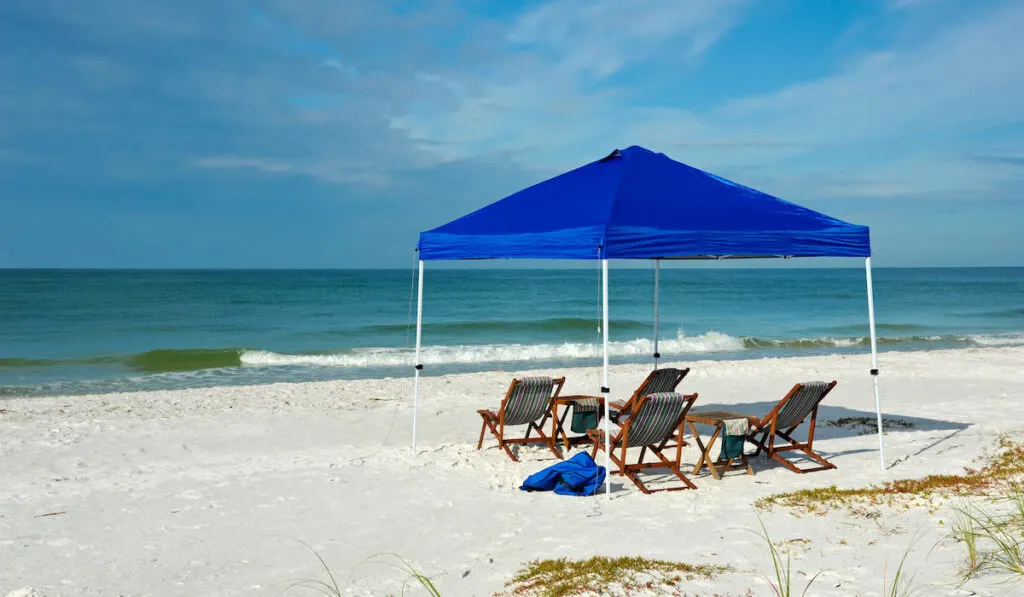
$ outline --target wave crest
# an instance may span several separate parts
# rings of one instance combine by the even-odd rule
[[[425,346],[420,361],[427,365],[439,365],[543,361],[564,361],[598,359],[603,355],[601,345],[594,343],[564,343],[560,344],[513,344]],[[778,340],[749,337],[736,337],[714,331],[697,336],[686,336],[681,332],[674,338],[659,341],[659,352],[665,355],[684,355],[778,349],[791,350],[867,347],[871,344],[867,337],[831,337]],[[241,353],[241,364],[251,366],[311,366],[348,368],[389,367],[406,367],[413,364],[414,352],[407,348],[364,348],[336,354],[286,354],[257,350],[247,350]],[[934,344],[944,342],[953,347],[1024,346],[1024,334],[1003,335],[879,337],[878,344],[884,346]],[[653,342],[649,339],[609,342],[609,356],[614,357],[641,357],[653,354]]]
[[[414,354],[411,348],[359,348],[333,352],[290,354],[261,350],[229,348],[225,349],[161,349],[120,357],[108,356],[74,359],[0,358],[0,370],[21,370],[54,367],[65,365],[122,366],[132,370],[147,373],[208,370],[244,366],[262,367],[299,366],[350,368],[380,368],[407,367],[413,364]],[[456,345],[425,346],[420,360],[427,365],[465,365],[508,362],[598,360],[603,353],[599,343],[517,344]],[[675,337],[659,341],[659,352],[667,356],[673,356],[779,350],[790,351],[866,348],[871,344],[866,336],[805,338],[784,340],[733,336],[715,331],[688,337],[680,331]],[[879,337],[879,346],[897,348],[902,347],[971,348],[1024,346],[1024,333]],[[628,341],[617,341],[609,343],[609,356],[618,358],[645,357],[654,353],[651,339],[641,338]]]
[[[599,358],[602,354],[602,345],[589,343],[564,343],[560,344],[517,344],[430,346],[424,347],[420,361],[428,365],[557,360],[569,360]],[[241,355],[242,364],[260,366],[305,365],[339,367],[394,367],[411,365],[414,355],[410,349],[382,348],[369,348],[338,354],[315,354],[293,355],[264,351],[246,350]],[[659,342],[659,351],[668,354],[681,354],[738,351],[745,349],[743,339],[712,331],[699,336],[688,337],[681,334],[673,339],[664,339]],[[649,339],[609,342],[609,356],[624,357],[648,355],[653,354],[653,342]]]

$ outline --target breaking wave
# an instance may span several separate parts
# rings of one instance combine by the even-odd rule
[[[428,365],[596,359],[602,356],[601,345],[596,343],[564,343],[560,344],[512,344],[425,346],[419,361]],[[830,337],[782,340],[730,336],[719,332],[712,331],[698,336],[679,335],[659,341],[659,352],[666,356],[737,352],[753,350],[782,349],[791,350],[867,347],[871,344],[868,337]],[[252,366],[309,366],[355,368],[376,367],[401,367],[413,364],[414,354],[410,348],[362,348],[341,353],[323,354],[285,354],[256,350],[245,350],[241,356],[241,364]],[[928,345],[954,347],[1017,346],[1024,345],[1024,334],[1005,335],[881,337],[878,345],[895,347]],[[643,357],[653,353],[653,343],[648,338],[609,343],[610,357]]]
[[[301,366],[345,368],[382,368],[410,366],[414,357],[412,348],[363,348],[295,354],[240,348],[221,349],[158,349],[121,357],[107,356],[73,359],[0,358],[0,370],[21,370],[62,366],[115,366],[146,374],[219,369],[243,366],[254,367]],[[568,343],[453,345],[424,346],[420,361],[429,365],[467,365],[489,363],[543,361],[569,361],[601,358],[602,351],[600,343]],[[776,339],[731,336],[714,330],[701,335],[687,336],[681,333],[659,341],[659,352],[666,356],[676,356],[777,350],[792,353],[808,350],[867,348],[870,340],[865,336]],[[881,347],[919,349],[1024,346],[1024,333],[1009,334],[924,336],[920,335],[880,337],[878,342]],[[609,343],[610,357],[621,359],[650,356],[653,352],[653,341],[647,338]]]

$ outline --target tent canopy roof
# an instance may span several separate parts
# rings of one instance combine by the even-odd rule
[[[833,218],[716,176],[638,146],[633,146],[525,189],[435,229],[421,233],[418,248],[421,260],[532,258],[537,259],[605,259],[787,257],[831,256],[848,257],[870,257],[869,229]]]

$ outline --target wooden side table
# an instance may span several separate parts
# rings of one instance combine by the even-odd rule
[[[585,434],[581,436],[570,438],[564,430],[564,423],[573,405],[578,401],[583,400],[598,400],[599,420],[604,414],[604,398],[600,396],[572,395],[566,396],[559,396],[552,400],[552,437],[557,442],[560,434],[567,450],[573,445],[590,442],[590,438]],[[564,412],[559,419],[558,410],[560,406],[564,408]]]
[[[711,451],[717,438],[724,433],[724,427],[725,421],[735,419],[747,419],[751,425],[759,421],[758,417],[727,411],[692,412],[686,415],[686,421],[689,425],[693,436],[701,452],[701,456],[693,470],[693,474],[697,475],[704,466],[708,467],[714,479],[720,480],[722,471],[745,469],[750,476],[754,474],[745,455],[741,453],[737,458],[716,462],[711,455]],[[705,446],[695,426],[698,424],[707,425],[716,428]],[[733,460],[739,460],[739,463],[733,464]]]

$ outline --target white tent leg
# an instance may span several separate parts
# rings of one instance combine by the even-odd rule
[[[423,367],[420,361],[422,325],[423,286],[424,276],[424,262],[419,259],[418,264],[417,316],[416,323],[415,356],[414,363],[415,368],[414,395],[414,404],[412,426],[412,444],[413,452],[415,455],[417,443],[417,420],[419,389],[420,374]]]
[[[609,402],[610,398],[609,379],[609,357],[608,353],[609,337],[608,325],[609,319],[608,290],[608,259],[602,259],[602,286],[603,358],[602,393],[604,397],[604,409],[603,426],[605,438],[605,460],[604,464],[606,471],[605,489],[608,496],[610,496],[610,480],[611,476],[610,465],[610,434],[609,425],[610,411]]]
[[[871,262],[871,258],[867,257],[865,262],[869,319],[870,340],[872,363],[871,373],[873,381],[876,410],[877,428],[879,443],[879,455],[882,471],[886,470],[884,450],[883,425],[882,420],[878,382],[877,344],[874,307]]]
[[[659,295],[660,273],[660,259],[655,259],[654,290],[654,325],[653,348],[654,369],[657,370],[660,356],[658,347],[659,343]]]

